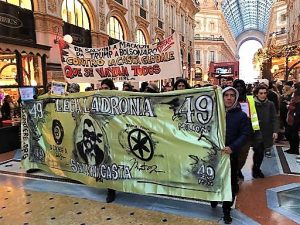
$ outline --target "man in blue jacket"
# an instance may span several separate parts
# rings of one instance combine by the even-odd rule
[[[230,224],[232,221],[231,214],[230,216],[231,206],[234,204],[235,196],[239,189],[237,175],[238,177],[238,154],[240,150],[247,141],[251,135],[251,131],[249,121],[247,115],[242,111],[240,106],[238,102],[239,93],[235,88],[231,87],[227,87],[222,91],[226,113],[226,131],[225,148],[221,151],[225,154],[230,154],[231,177],[232,201],[225,201],[222,206],[224,215],[223,219],[224,219],[225,224]],[[211,202],[212,209],[217,206],[217,202]]]

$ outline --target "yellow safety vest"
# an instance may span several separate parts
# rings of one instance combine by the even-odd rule
[[[250,96],[246,96],[247,98],[248,103],[249,105],[250,111],[250,115],[252,127],[254,131],[259,130],[260,130],[260,128],[257,114],[256,110],[255,105],[254,97],[249,95]]]

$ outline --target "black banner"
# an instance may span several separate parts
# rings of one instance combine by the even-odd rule
[[[1,39],[11,40],[15,40],[19,43],[36,43],[35,32],[34,19],[33,12],[30,10],[24,9],[17,6],[0,1],[0,35]]]
[[[82,47],[92,47],[91,44],[91,34],[90,30],[87,30],[83,28],[65,22],[63,28],[63,33],[64,35],[68,34],[72,36],[73,40],[72,44],[75,45]]]

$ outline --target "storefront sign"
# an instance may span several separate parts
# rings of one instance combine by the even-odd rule
[[[230,161],[228,155],[221,153],[225,138],[225,112],[220,88],[207,87],[200,89],[194,89],[156,94],[139,93],[116,91],[101,91],[70,94],[66,96],[54,96],[47,94],[32,102],[24,103],[22,119],[22,150],[23,154],[22,163],[24,169],[37,168],[74,179],[89,185],[101,188],[111,188],[119,191],[146,194],[162,194],[208,200],[222,201],[231,199],[230,175]]]
[[[23,25],[22,21],[15,17],[5,13],[0,13],[0,25],[5,26],[11,28],[19,28],[23,26]]]
[[[7,2],[0,1],[0,35],[1,39],[13,40],[17,40],[18,43],[35,43],[35,32],[34,19],[33,12],[30,10],[24,9],[14,5],[6,3]]]
[[[181,76],[182,72],[178,35],[173,34],[173,35],[162,41],[156,44],[148,45],[142,45],[135,43],[122,41],[102,48],[84,48],[67,43],[62,40],[59,41],[61,52],[63,70],[66,80],[70,83],[96,83],[106,78],[110,78],[116,81],[124,81],[128,80],[133,81],[146,81],[166,79]]]

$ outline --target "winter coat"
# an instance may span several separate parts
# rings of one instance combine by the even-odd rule
[[[237,107],[229,110],[226,114],[226,141],[225,145],[230,147],[233,152],[234,153],[238,153],[238,152],[251,136],[251,130],[249,120],[246,113],[244,113],[241,109],[239,105]]]
[[[260,128],[260,134],[262,135],[254,135],[254,143],[263,142],[265,148],[270,148],[273,144],[273,133],[278,133],[279,125],[279,124],[275,108],[274,103],[270,101],[267,98],[264,102],[259,101],[255,96],[255,105],[258,117]]]
[[[298,95],[293,97],[290,104],[289,104],[287,116],[287,122],[289,126],[298,125],[300,125],[300,95]]]

